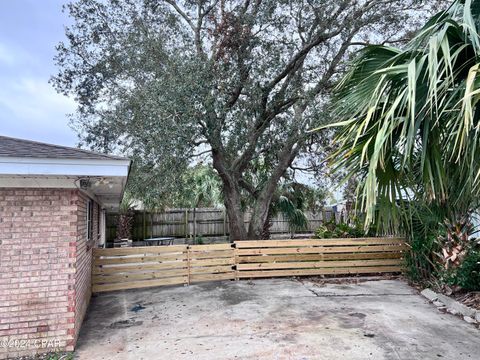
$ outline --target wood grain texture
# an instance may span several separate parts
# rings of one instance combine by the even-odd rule
[[[178,284],[188,284],[202,281],[231,280],[245,278],[252,278],[286,276],[301,276],[347,274],[362,274],[402,272],[404,268],[404,256],[408,248],[403,238],[362,238],[360,239],[319,239],[240,241],[233,244],[155,246],[132,248],[94,249],[94,260],[92,270],[92,291],[97,292]]]

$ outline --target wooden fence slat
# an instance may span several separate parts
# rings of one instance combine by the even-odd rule
[[[232,244],[228,243],[222,243],[224,244],[219,244],[199,245],[190,245],[189,247],[190,251],[194,252],[197,251],[202,252],[210,250],[226,250],[233,249]]]
[[[168,246],[144,246],[140,247],[118,248],[113,248],[95,249],[95,256],[109,256],[133,254],[151,254],[166,253],[187,252],[187,245],[170,245]]]
[[[343,253],[321,254],[305,255],[301,254],[285,255],[271,255],[239,256],[237,263],[275,262],[300,261],[317,261],[340,260],[369,259],[373,259],[380,258],[384,259],[401,258],[405,255],[399,252],[381,252],[377,253],[373,252],[368,252],[366,253]]]
[[[191,259],[190,262],[190,267],[202,267],[206,266],[223,265],[229,265],[227,264],[234,265],[235,261],[233,257],[232,258],[228,258],[212,259],[201,260]]]
[[[116,265],[120,264],[143,263],[149,263],[173,261],[186,259],[186,255],[184,254],[178,254],[155,256],[133,256],[111,257],[98,257],[94,259],[94,265]]]
[[[270,269],[287,269],[306,268],[304,269],[312,268],[353,267],[377,266],[380,265],[401,265],[404,261],[401,259],[388,259],[386,260],[372,260],[340,261],[330,261],[308,262],[309,261],[301,262],[285,262],[265,263],[243,264],[238,264],[237,269],[241,271],[243,270]]]
[[[234,280],[235,278],[235,273],[236,272],[232,271],[228,273],[212,274],[192,274],[191,277],[191,282],[211,281],[218,280]]]
[[[218,266],[200,267],[192,267],[190,271],[192,275],[195,274],[203,274],[207,273],[212,274],[230,272],[234,271],[233,270],[232,265],[226,265],[222,266]]]
[[[275,277],[279,276],[283,277],[290,276],[312,276],[316,275],[339,274],[348,274],[389,273],[402,272],[405,268],[401,266],[387,266],[383,267],[380,266],[376,267],[364,267],[342,268],[321,268],[317,269],[287,270],[276,270],[254,271],[239,272],[239,278],[246,278],[269,277]]]
[[[354,239],[350,238],[328,239],[313,239],[291,240],[279,240],[237,241],[235,242],[235,246],[240,249],[247,248],[263,248],[286,247],[318,246],[327,246],[350,245],[360,246],[361,245],[375,245],[398,244],[404,244],[404,239],[391,237],[393,238],[360,238]]]
[[[284,248],[280,248],[238,249],[238,255],[250,255],[263,254],[267,255],[284,254],[301,254],[324,253],[344,253],[367,252],[381,252],[404,251],[409,248],[405,245],[383,245],[379,246],[374,245],[370,246],[348,246],[338,247],[340,246],[332,247],[300,247],[294,248],[288,247]]]
[[[105,284],[101,284],[93,285],[92,290],[94,292],[101,292],[119,290],[141,288],[154,287],[159,286],[180,284],[184,284],[186,281],[186,277],[175,277],[177,278],[172,278],[153,280],[138,281],[126,283]]]
[[[180,261],[178,262],[165,263],[157,264],[143,264],[123,266],[117,266],[113,265],[111,266],[95,267],[93,273],[94,274],[112,274],[122,272],[138,271],[147,270],[161,270],[183,268],[187,268],[187,261]]]
[[[232,257],[233,255],[233,249],[228,250],[211,251],[203,252],[198,252],[200,251],[194,252],[190,252],[190,254],[191,258],[198,259],[207,259],[211,258],[211,259]]]
[[[123,282],[127,282],[135,280],[159,279],[165,278],[182,276],[186,276],[188,271],[186,267],[185,269],[166,270],[159,272],[128,273],[126,274],[114,274],[103,276],[95,276],[92,281],[93,284],[103,284]]]

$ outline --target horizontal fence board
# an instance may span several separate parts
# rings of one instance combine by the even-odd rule
[[[223,266],[219,266],[199,267],[195,267],[190,269],[190,273],[193,274],[203,274],[208,273],[212,274],[229,272],[233,271],[232,266],[233,265],[227,265]]]
[[[219,244],[199,245],[190,245],[189,248],[192,252],[199,251],[218,250],[225,250],[232,249],[232,244],[228,243],[223,243],[225,244]]]
[[[300,255],[274,255],[238,256],[238,263],[274,262],[299,261],[317,261],[340,260],[365,259],[373,259],[377,258],[388,259],[395,259],[402,258],[403,254],[399,252],[387,252],[373,253],[352,253],[326,254]]]
[[[380,267],[364,267],[342,268],[329,268],[315,269],[289,270],[251,271],[239,272],[237,277],[241,278],[275,277],[298,276],[331,275],[337,274],[341,275],[348,274],[362,274],[385,273],[392,273],[401,272],[405,269],[401,266],[387,266],[383,267],[379,266]]]
[[[111,266],[95,267],[93,273],[96,274],[111,274],[121,272],[137,271],[148,270],[159,270],[164,269],[162,270],[181,268],[187,268],[189,264],[185,261],[180,262],[175,262],[156,264],[142,264],[121,266],[117,266],[113,265]]]
[[[200,260],[190,260],[190,267],[200,267],[218,265],[224,265],[229,264],[234,265],[235,263],[235,259],[236,258],[233,257],[229,258],[212,259]]]
[[[403,271],[404,255],[408,248],[402,238],[324,239],[240,241],[230,244],[159,246],[128,248],[94,249],[94,259],[92,273],[92,291],[98,292],[178,284],[188,284],[203,281],[285,276],[306,276],[319,275],[385,273]]]
[[[168,270],[159,272],[128,273],[126,274],[116,274],[104,276],[97,276],[93,278],[92,282],[95,284],[103,284],[123,282],[128,282],[134,280],[138,280],[159,279],[173,277],[184,276],[188,276],[188,269],[187,268],[183,269]]]
[[[235,272],[233,271],[229,273],[215,274],[194,274],[190,276],[190,282],[212,281],[217,280],[234,280],[235,278]]]
[[[175,277],[177,278],[172,278],[153,280],[138,281],[125,283],[122,282],[113,284],[101,284],[93,285],[92,290],[94,292],[100,292],[120,290],[131,289],[152,287],[169,285],[184,284],[187,282],[187,277]]]
[[[187,252],[187,245],[170,245],[168,246],[144,246],[140,247],[120,248],[115,248],[95,249],[95,256],[113,256],[118,255],[120,256],[130,254],[153,254],[166,253]]]
[[[263,254],[267,255],[284,254],[294,254],[298,253],[301,254],[324,253],[343,253],[366,252],[381,252],[404,251],[409,249],[406,245],[380,245],[382,246],[373,245],[371,246],[364,246],[322,247],[299,247],[293,248],[289,247],[281,248],[263,248],[257,249],[253,248],[249,249],[238,249],[237,255],[250,255]]]
[[[403,244],[404,240],[401,238],[395,238],[362,238],[354,239],[350,238],[328,239],[314,239],[292,240],[280,240],[236,241],[235,246],[240,249],[243,248],[268,248],[281,247],[324,246],[353,245],[359,246],[362,245],[372,245],[395,244]]]
[[[245,270],[268,269],[281,269],[310,268],[353,267],[377,266],[380,265],[400,265],[404,262],[400,259],[389,259],[385,260],[371,260],[343,261],[339,261],[299,262],[285,262],[265,263],[243,264],[238,264],[236,269],[240,271]]]
[[[94,265],[112,265],[138,263],[166,262],[169,261],[183,260],[187,259],[187,253],[181,254],[171,254],[158,256],[152,255],[154,256],[135,256],[115,257],[111,257],[95,258]]]
[[[189,255],[191,259],[198,259],[225,258],[234,256],[234,249],[229,249],[231,250],[218,251],[198,252],[200,251],[194,252],[190,252]]]

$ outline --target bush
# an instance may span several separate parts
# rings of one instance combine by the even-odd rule
[[[318,238],[332,238],[333,234],[332,231],[328,230],[329,229],[325,226],[323,225],[316,229],[315,233],[315,237]]]
[[[329,221],[315,230],[315,237],[320,239],[325,238],[355,238],[369,236],[374,236],[375,232],[373,227],[369,229],[369,230],[366,234],[364,230],[363,226],[360,221],[355,221],[353,226],[346,223],[341,223],[337,224],[333,221]]]
[[[468,252],[464,259],[459,267],[446,273],[445,276],[445,281],[450,285],[458,286],[465,290],[472,291],[480,291],[480,249],[471,248]]]
[[[436,279],[438,275],[438,269],[440,268],[440,264],[438,264],[438,258],[435,254],[440,253],[441,249],[437,239],[437,235],[433,234],[414,234],[414,236],[409,236],[408,240],[411,250],[406,252],[407,275],[411,280],[424,286],[429,286],[431,281]]]

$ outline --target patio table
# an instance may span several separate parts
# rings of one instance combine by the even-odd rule
[[[144,239],[145,242],[147,246],[172,245],[175,238],[173,237],[156,237],[154,238]]]

